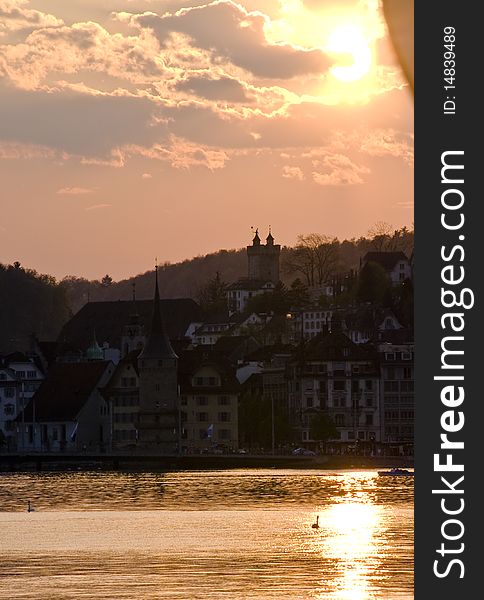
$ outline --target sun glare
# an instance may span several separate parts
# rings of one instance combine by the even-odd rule
[[[372,59],[372,53],[368,42],[361,28],[355,25],[347,24],[339,27],[331,33],[326,48],[327,51],[336,55],[345,55],[350,58],[350,64],[338,65],[332,67],[331,72],[338,80],[345,82],[350,82],[358,80],[367,75],[370,70]]]

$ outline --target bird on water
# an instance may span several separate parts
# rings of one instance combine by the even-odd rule
[[[312,528],[315,529],[319,529],[320,525],[319,527],[319,515],[317,515],[316,520],[316,522],[312,524]]]

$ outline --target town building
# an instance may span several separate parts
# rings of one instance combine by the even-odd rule
[[[133,448],[137,444],[138,438],[137,424],[139,417],[139,408],[140,404],[138,358],[140,350],[133,350],[122,359],[116,367],[110,380],[103,390],[103,395],[111,405],[112,421],[112,445],[114,450]]]
[[[414,393],[414,343],[408,343],[394,344],[390,343],[381,343],[378,347],[381,369],[380,391],[382,399],[383,441],[388,445],[392,445],[402,452],[409,452],[413,451],[415,402]]]
[[[320,335],[310,340],[300,349],[292,363],[289,375],[289,401],[295,424],[299,428],[301,441],[308,446],[318,447],[319,443],[314,437],[312,429],[312,420],[319,414],[326,416],[336,427],[337,435],[327,441],[340,449],[355,448],[355,444],[370,451],[373,445],[381,440],[380,394],[378,358],[375,350],[353,343],[333,321],[333,331],[326,335]]]
[[[174,351],[166,332],[162,316],[157,273],[156,269],[155,280],[155,292],[154,297],[151,329],[144,347],[138,359],[139,383],[139,415],[136,427],[137,431],[137,446],[145,448],[168,454],[178,451],[179,426],[178,413],[178,384],[177,377],[178,357]]]
[[[252,241],[252,245],[247,246],[248,270],[248,277],[242,278],[228,286],[227,291],[228,308],[231,314],[235,312],[239,313],[245,311],[251,298],[255,296],[273,291],[280,280],[280,245],[274,243],[275,240],[270,230],[266,240],[266,244],[262,244],[257,229]]]
[[[17,433],[17,448],[21,451],[74,451],[103,452],[111,450],[111,415],[110,406],[101,393],[115,370],[112,362],[100,360],[71,363],[56,363],[51,366],[46,377],[25,408],[16,418]]]
[[[17,444],[16,425],[15,420],[18,415],[28,403],[44,379],[44,373],[41,362],[35,358],[18,352],[0,358],[0,432],[0,438],[3,437],[3,445],[9,450],[15,449]]]
[[[181,451],[185,453],[196,453],[214,451],[226,452],[238,450],[238,403],[240,391],[240,385],[235,376],[234,370],[228,362],[211,355],[205,355],[195,351],[189,351],[184,354],[180,370],[180,415],[181,437]]]
[[[401,285],[406,279],[411,279],[412,273],[412,267],[408,258],[403,252],[399,251],[397,252],[367,252],[364,257],[360,260],[360,270],[365,267],[368,263],[375,263],[380,265],[385,271],[389,277],[393,285]]]

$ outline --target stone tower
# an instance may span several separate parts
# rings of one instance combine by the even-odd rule
[[[280,245],[274,245],[274,239],[270,230],[266,240],[266,245],[262,244],[258,234],[258,230],[256,230],[252,245],[247,247],[248,263],[248,278],[253,280],[270,281],[276,284],[279,282],[279,267]]]
[[[152,324],[145,346],[138,359],[139,377],[139,393],[140,397],[139,420],[137,425],[139,446],[155,449],[162,453],[173,453],[177,451],[178,435],[178,393],[177,370],[178,358],[173,349],[164,328],[161,313],[157,272],[156,268]]]

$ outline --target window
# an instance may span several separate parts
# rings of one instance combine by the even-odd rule
[[[218,404],[221,406],[225,406],[230,405],[230,398],[227,396],[219,396],[218,399]]]
[[[12,386],[10,386],[5,388],[4,393],[5,398],[11,398],[15,397],[15,388]]]
[[[366,400],[366,406],[368,407],[372,407],[373,405],[373,398],[371,397],[367,397]]]
[[[333,383],[333,390],[336,391],[345,391],[345,381],[343,380],[334,380]]]
[[[404,367],[403,370],[403,378],[406,379],[412,379],[412,368],[410,367]]]
[[[36,371],[27,371],[27,378],[31,379],[35,379],[37,374]]]
[[[307,408],[312,408],[313,406],[313,399],[312,397],[308,397],[306,400],[306,404]]]
[[[367,414],[366,417],[366,425],[369,426],[373,425],[373,415],[371,414]]]
[[[413,392],[414,390],[414,382],[411,380],[407,381],[402,381],[400,386],[401,392]]]
[[[399,390],[399,386],[398,381],[385,381],[384,384],[384,391],[387,392],[398,392]]]
[[[344,424],[345,416],[342,414],[336,414],[335,417],[335,425],[338,426],[344,426]]]
[[[365,432],[363,431],[358,431],[358,439],[364,440],[365,438]]]
[[[396,360],[395,359],[395,353],[385,353],[385,360],[392,361]]]
[[[353,440],[355,439],[355,435],[354,431],[349,431],[348,434],[348,440]]]
[[[187,404],[187,397],[185,396],[181,396],[180,400],[180,404],[183,406],[186,406]]]
[[[196,398],[196,402],[197,406],[207,406],[208,404],[208,398],[205,396],[197,396]]]
[[[9,403],[5,405],[4,410],[5,415],[13,415],[14,413],[14,405],[10,403]]]
[[[230,440],[231,438],[231,430],[229,429],[220,429],[219,432],[219,438],[222,440]]]
[[[228,412],[219,412],[218,415],[218,420],[221,422],[229,422],[231,419],[231,414]]]
[[[208,420],[208,413],[206,412],[197,412],[196,415],[196,420],[199,422],[207,422]]]
[[[365,390],[368,391],[373,391],[373,381],[371,380],[365,380]]]

